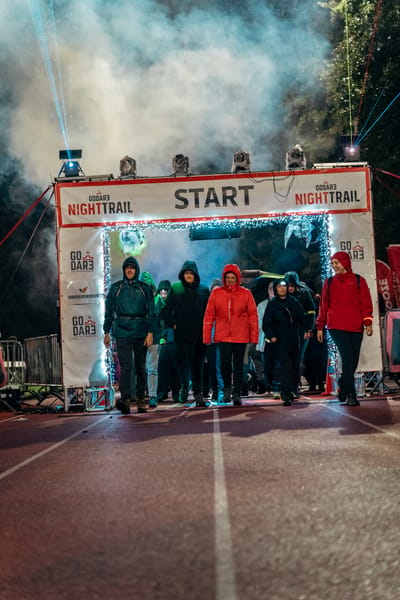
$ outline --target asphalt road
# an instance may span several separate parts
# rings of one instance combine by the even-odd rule
[[[363,400],[360,407],[349,408],[332,401],[304,401],[287,408],[273,402],[249,402],[249,406],[205,409],[164,406],[142,415],[121,416],[118,412],[57,415],[16,415],[0,412],[0,537],[1,543],[0,600],[400,600],[400,547],[400,397]]]

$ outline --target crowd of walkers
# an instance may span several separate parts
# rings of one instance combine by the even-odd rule
[[[363,334],[372,335],[372,301],[365,279],[353,273],[349,254],[342,252],[332,255],[331,262],[335,275],[324,282],[321,299],[301,282],[297,273],[291,270],[273,282],[260,276],[249,288],[241,282],[241,270],[235,263],[225,265],[220,279],[215,279],[209,288],[202,283],[195,261],[184,261],[176,283],[164,279],[157,286],[148,272],[141,273],[137,258],[128,256],[122,264],[122,279],[112,284],[106,297],[104,327],[104,345],[114,349],[116,378],[119,386],[117,409],[128,415],[135,400],[138,412],[145,412],[170,398],[174,402],[184,404],[190,402],[201,408],[209,406],[211,402],[240,406],[249,389],[256,394],[270,393],[288,407],[299,397],[302,377],[309,383],[308,393],[323,392],[328,352],[325,331],[329,332],[343,363],[338,400],[351,406],[359,405],[354,388],[354,373],[357,368]]]

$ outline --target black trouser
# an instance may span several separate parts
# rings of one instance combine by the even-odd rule
[[[177,355],[177,365],[180,377],[181,387],[184,390],[189,390],[190,380],[192,381],[192,390],[194,394],[199,394],[202,392],[203,374],[203,368],[206,351],[206,346],[202,341],[201,337],[191,342],[176,341]]]
[[[163,399],[166,394],[167,396],[170,388],[174,399],[177,399],[180,384],[179,375],[177,368],[176,345],[173,341],[160,345],[160,351],[158,365],[158,396]]]
[[[230,389],[232,385],[232,378],[233,380],[233,394],[240,396],[240,394],[243,378],[243,365],[245,352],[247,344],[245,343],[240,343],[221,342],[219,343],[221,366],[221,373],[224,384],[224,389]]]
[[[136,379],[136,398],[140,400],[145,398],[146,376],[146,367],[145,369],[147,348],[144,344],[144,338],[116,338],[117,351],[121,370],[119,384],[120,391],[122,399],[132,398],[131,381],[133,362],[133,356],[135,365]]]
[[[280,389],[281,397],[284,402],[291,401],[293,398],[292,394],[296,376],[296,368],[298,361],[299,349],[287,349],[278,345],[277,348],[277,355],[280,365]]]
[[[354,378],[354,374],[357,368],[358,364],[363,336],[363,332],[353,332],[334,329],[329,329],[329,332],[337,348],[341,358],[342,365],[341,388],[346,395],[356,399],[356,394]]]

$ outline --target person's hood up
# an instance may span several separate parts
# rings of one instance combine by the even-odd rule
[[[225,279],[226,274],[230,272],[234,273],[236,275],[237,279],[237,284],[235,285],[240,285],[241,281],[241,272],[239,267],[235,264],[227,264],[223,269],[222,277],[223,285],[226,286]]]
[[[168,280],[161,280],[157,288],[157,292],[158,294],[161,290],[165,290],[168,292],[171,287],[171,282]]]
[[[211,291],[215,288],[213,287],[222,287],[222,283],[221,279],[217,278],[216,278],[214,279],[213,279],[210,285],[210,289]]]
[[[155,292],[156,288],[155,283],[150,273],[145,271],[140,275],[140,280],[145,283],[148,284]]]
[[[185,271],[191,271],[194,273],[195,277],[195,281],[198,285],[200,282],[200,278],[197,265],[195,261],[192,261],[188,260],[184,262],[182,267],[179,273],[179,280],[184,283],[184,279],[183,275]]]
[[[299,276],[296,271],[295,273],[294,271],[289,271],[284,274],[284,278],[288,284],[291,284],[297,286],[295,287],[300,287],[300,280]]]
[[[287,282],[286,278],[279,278],[281,279],[276,279],[273,283],[273,289],[275,297],[277,297],[279,298],[277,291],[277,286],[282,282],[286,284],[287,287]],[[288,291],[287,290],[287,295],[289,295]]]
[[[123,274],[124,279],[125,277],[125,268],[129,265],[133,266],[136,270],[134,278],[134,280],[138,280],[139,279],[140,271],[140,267],[138,262],[136,258],[132,256],[128,256],[124,261],[122,266]]]
[[[331,260],[335,259],[340,262],[343,266],[348,272],[352,272],[352,268],[351,261],[350,257],[348,253],[343,251],[339,251],[332,255]]]

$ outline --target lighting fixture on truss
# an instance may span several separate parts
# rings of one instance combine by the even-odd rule
[[[189,161],[188,157],[182,154],[178,154],[173,157],[172,161],[173,175],[176,176],[186,176],[190,175],[189,166]]]
[[[250,153],[243,151],[238,151],[233,155],[233,159],[231,171],[233,173],[246,172],[250,172]]]
[[[64,161],[62,165],[58,174],[58,177],[63,176],[67,178],[72,178],[84,176],[84,173],[79,163],[78,159],[82,157],[82,150],[75,149],[73,150],[65,149],[67,150],[59,150],[59,159]]]
[[[136,160],[130,156],[126,155],[120,161],[120,179],[129,179],[136,178]]]
[[[307,162],[306,161],[306,157],[302,148],[298,143],[294,147],[287,151],[286,156],[286,170],[302,170],[306,169]]]

